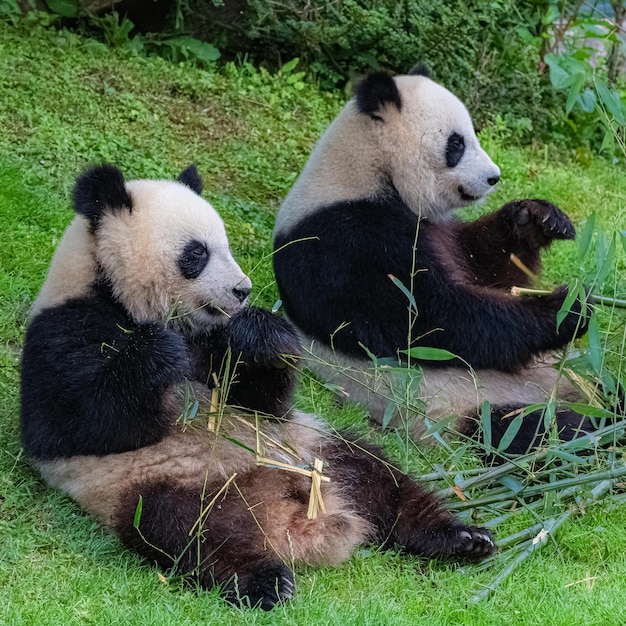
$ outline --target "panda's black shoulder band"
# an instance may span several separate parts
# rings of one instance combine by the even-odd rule
[[[73,202],[74,210],[79,214],[89,219],[93,230],[97,229],[98,224],[105,211],[132,210],[132,201],[126,189],[123,173],[117,168],[109,163],[86,168],[77,180],[73,192]]]
[[[380,111],[383,106],[387,104],[392,104],[400,111],[402,107],[402,102],[399,90],[393,77],[389,73],[382,71],[377,71],[367,75],[355,86],[355,94],[358,111],[375,119],[381,119]]]

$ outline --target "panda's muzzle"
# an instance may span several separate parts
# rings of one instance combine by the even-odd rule
[[[472,202],[476,201],[480,199],[480,196],[474,196],[467,193],[462,186],[459,185],[457,189],[458,192],[460,196],[463,201]]]

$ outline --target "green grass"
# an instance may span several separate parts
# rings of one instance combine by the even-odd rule
[[[626,595],[625,507],[593,506],[566,524],[543,550],[529,558],[483,603],[468,606],[469,599],[492,580],[502,561],[489,570],[461,568],[363,549],[341,568],[298,569],[296,599],[268,615],[226,607],[214,592],[200,592],[161,582],[156,571],[126,551],[66,497],[46,487],[21,457],[18,433],[19,358],[26,314],[44,278],[53,250],[72,215],[68,202],[75,175],[84,164],[110,159],[131,177],[173,177],[189,163],[196,162],[205,180],[205,196],[220,210],[227,224],[236,257],[253,278],[257,302],[271,306],[277,297],[269,258],[273,215],[305,161],[316,139],[341,106],[342,95],[322,94],[311,84],[296,92],[284,76],[273,76],[245,67],[229,66],[218,73],[134,56],[70,34],[30,25],[11,26],[0,22],[0,355],[0,624],[312,624],[490,624],[623,625],[623,599]],[[582,164],[545,146],[525,149],[507,147],[504,133],[486,129],[482,143],[502,168],[504,180],[485,206],[467,212],[472,215],[519,197],[545,197],[563,207],[580,227],[593,210],[608,234],[626,225],[626,174],[622,165],[594,158]],[[554,284],[594,273],[594,254],[578,259],[576,243],[558,243],[545,258],[545,283]],[[305,380],[299,395],[302,408],[317,410],[332,423],[357,423],[367,430],[361,411],[338,409],[330,397]],[[626,297],[624,255],[598,290]],[[427,473],[439,453],[411,448],[406,451],[406,466]],[[624,316],[603,314],[604,327],[623,328]],[[394,434],[382,435],[372,432],[372,436],[397,452]],[[496,529],[500,537],[515,532],[527,518]]]

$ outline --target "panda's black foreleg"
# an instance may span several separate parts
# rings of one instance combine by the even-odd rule
[[[490,533],[485,529],[465,525],[446,509],[439,499],[407,475],[392,467],[378,449],[361,443],[338,439],[324,452],[329,464],[327,474],[341,485],[345,493],[349,495],[358,513],[377,528],[377,541],[387,547],[398,547],[408,553],[430,558],[448,558],[456,560],[481,560],[494,552],[496,547]]]
[[[293,326],[277,315],[257,307],[248,307],[235,314],[228,325],[207,335],[193,337],[189,344],[193,362],[193,379],[214,387],[213,373],[217,376],[221,387],[226,390],[225,400],[228,404],[267,415],[281,417],[287,413],[292,406],[292,398],[297,380],[296,359],[300,352],[300,343]]]
[[[125,545],[168,573],[181,576],[205,589],[219,587],[225,599],[234,604],[268,610],[292,597],[295,586],[292,572],[267,545],[266,538],[253,517],[245,501],[236,492],[221,494],[222,485],[217,483],[201,488],[188,488],[172,485],[170,480],[133,486],[122,498],[114,514],[114,528]]]
[[[22,372],[22,439],[28,454],[38,458],[123,452],[159,441],[169,429],[175,416],[169,403],[171,387],[183,380],[188,368],[188,355],[182,336],[159,323],[135,324],[119,312],[119,308],[105,300],[100,301],[83,299],[43,311],[31,322],[26,336]]]
[[[234,316],[228,328],[230,348],[233,356],[237,359],[234,371],[234,378],[229,390],[228,402],[232,404],[273,416],[284,416],[292,406],[292,398],[297,379],[296,359],[301,350],[300,342],[293,326],[279,316],[268,311],[254,307],[247,307]]]
[[[554,205],[546,201],[538,199],[526,199],[508,203],[498,210],[471,222],[460,223],[458,235],[459,242],[477,284],[508,289],[513,286],[527,286],[531,280],[528,274],[511,259],[512,253],[531,273],[538,274],[541,269],[540,251],[558,239],[574,239],[575,229],[567,215]]]

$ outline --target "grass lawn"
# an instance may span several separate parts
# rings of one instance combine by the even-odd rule
[[[69,196],[76,175],[85,164],[110,160],[129,177],[173,177],[194,161],[205,179],[205,194],[224,217],[236,257],[255,284],[253,300],[270,307],[278,298],[270,267],[271,233],[275,211],[303,166],[313,144],[343,103],[342,94],[322,94],[313,85],[295,86],[290,74],[269,75],[246,66],[227,66],[218,73],[108,49],[98,42],[33,24],[0,25],[0,624],[49,625],[98,624],[269,624],[316,625],[489,624],[626,625],[626,506],[604,502],[578,511],[543,549],[521,563],[490,597],[478,603],[469,602],[508,562],[504,550],[488,568],[450,566],[362,548],[342,568],[297,569],[295,600],[270,614],[227,607],[214,592],[196,592],[159,576],[158,572],[125,550],[66,497],[46,487],[21,457],[18,429],[20,353],[27,311],[44,279],[51,255],[72,215]],[[484,129],[482,143],[502,169],[503,181],[485,206],[472,209],[469,214],[492,209],[516,197],[544,197],[568,212],[582,233],[593,212],[603,233],[583,257],[576,242],[560,242],[545,257],[545,283],[554,285],[577,277],[606,295],[626,298],[626,261],[619,232],[613,254],[610,239],[626,225],[626,167],[590,156],[583,163],[546,145],[521,150],[507,146],[506,130]],[[298,398],[303,409],[316,410],[334,424],[365,424],[363,413],[354,408],[341,409],[309,379],[304,379]],[[372,436],[389,448],[402,465],[424,474],[447,457],[443,451],[398,445],[395,432],[380,434],[371,429]],[[600,312],[600,337],[608,362],[619,375],[624,351],[624,314],[605,309]],[[496,536],[505,536],[534,522],[531,514],[495,528]],[[607,276],[595,281],[605,257],[609,257]]]

